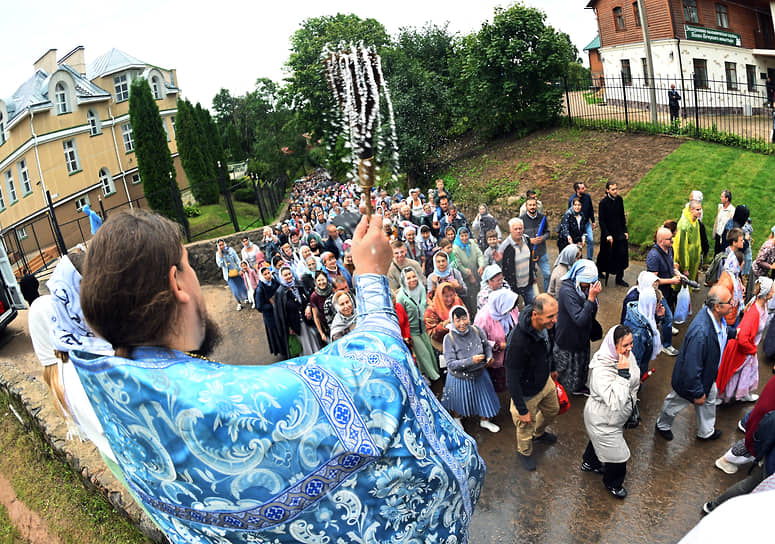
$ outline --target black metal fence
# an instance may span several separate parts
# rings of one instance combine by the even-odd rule
[[[571,125],[628,130],[646,130],[650,132],[678,133],[691,137],[746,147],[758,151],[773,152],[773,109],[767,93],[766,85],[759,79],[759,73],[746,72],[742,78],[731,69],[722,80],[712,80],[701,74],[688,78],[661,77],[652,79],[632,77],[624,73],[615,78],[602,78],[583,80],[563,80],[565,95],[565,113]],[[671,111],[668,93],[673,86],[680,97],[679,106]],[[652,116],[651,94],[653,88],[655,97],[656,124]]]
[[[281,208],[289,186],[287,178],[263,181],[253,176],[234,181],[222,177],[217,180],[219,191],[219,205],[224,207],[223,221],[192,228],[191,223],[197,224],[195,218],[189,216],[195,213],[196,204],[191,186],[180,187],[171,179],[169,187],[162,190],[180,195],[183,205],[175,207],[176,220],[183,226],[187,242],[206,238],[208,234],[238,232],[271,223]],[[91,238],[90,220],[85,214],[66,222],[60,223],[48,211],[44,211],[41,215],[19,227],[4,233],[0,239],[18,275],[27,269],[41,276],[63,252]],[[136,208],[150,209],[146,194],[130,201],[125,200],[113,207],[105,208],[102,200],[90,207],[104,219],[121,209]],[[55,232],[58,227],[64,247],[58,242]],[[235,206],[235,200],[242,203]]]

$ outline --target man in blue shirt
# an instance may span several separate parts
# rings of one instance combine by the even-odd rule
[[[667,441],[673,440],[672,425],[675,417],[684,407],[694,404],[697,420],[697,439],[702,440],[716,440],[722,435],[721,430],[715,428],[717,388],[715,383],[722,354],[728,338],[735,338],[736,330],[732,327],[728,327],[723,319],[732,308],[732,296],[726,288],[716,284],[709,292],[703,309],[699,311],[687,330],[680,352],[676,360],[671,381],[672,389],[665,399],[656,424],[656,432]]]

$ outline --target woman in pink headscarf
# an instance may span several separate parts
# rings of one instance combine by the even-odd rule
[[[479,311],[476,316],[475,323],[486,335],[489,342],[492,346],[494,362],[488,369],[495,391],[500,392],[507,391],[506,374],[503,363],[506,340],[510,331],[516,326],[520,312],[517,307],[518,295],[508,288],[501,288],[491,293],[486,304]]]

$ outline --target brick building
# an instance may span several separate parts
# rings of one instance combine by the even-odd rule
[[[17,257],[54,244],[45,191],[51,195],[54,212],[68,248],[91,236],[82,209],[87,203],[97,212],[121,206],[136,206],[144,194],[137,167],[132,129],[129,119],[129,89],[133,79],[144,78],[148,80],[160,111],[174,161],[179,185],[187,184],[178,156],[175,138],[175,116],[179,92],[175,69],[158,68],[113,48],[87,65],[83,47],[78,47],[57,60],[56,49],[51,49],[35,62],[33,75],[20,85],[10,97],[0,99],[0,233],[9,255]]]
[[[775,18],[775,6],[766,0],[737,0],[733,2],[710,0],[644,0],[657,87],[665,87],[674,82],[679,89],[694,85],[699,89],[715,89],[734,94],[735,108],[760,109],[765,99],[764,84],[769,73],[775,81],[775,34],[773,22]],[[609,100],[615,99],[622,86],[647,88],[645,50],[637,3],[633,0],[590,0],[586,7],[594,10],[597,19],[600,43],[598,49],[605,81],[616,82],[607,92]],[[666,92],[658,92],[658,104],[667,104]],[[718,108],[720,104],[703,104],[700,98],[699,108]]]

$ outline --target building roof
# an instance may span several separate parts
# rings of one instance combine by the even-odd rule
[[[10,122],[27,108],[36,106],[47,107],[52,103],[48,95],[49,83],[51,75],[39,69],[18,88],[11,97],[5,101]],[[92,98],[109,98],[111,94],[94,84],[68,65],[60,64],[56,69],[67,71],[73,78],[76,98],[80,101]]]
[[[130,68],[135,68],[144,69],[146,64],[136,58],[117,49],[114,48],[109,51],[88,64],[86,71],[86,77],[90,80],[124,70]]]
[[[601,48],[601,43],[600,36],[598,35],[582,50],[587,51]]]

